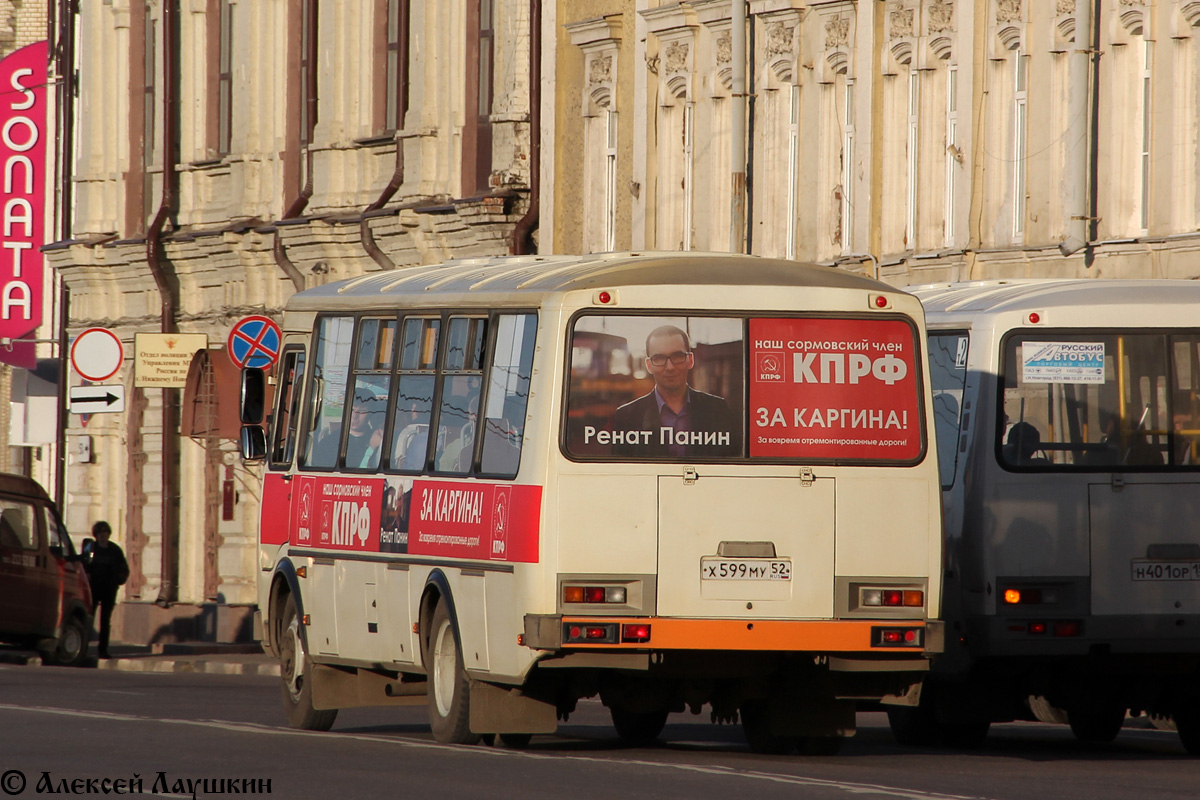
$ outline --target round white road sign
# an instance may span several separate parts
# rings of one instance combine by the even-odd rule
[[[110,330],[103,328],[91,328],[82,332],[73,342],[70,349],[71,364],[76,373],[86,380],[93,381],[103,381],[113,376],[119,370],[124,358],[123,347],[119,338]]]

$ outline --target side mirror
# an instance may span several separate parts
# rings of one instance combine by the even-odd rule
[[[255,462],[264,460],[266,455],[266,440],[265,433],[259,425],[254,424],[241,427],[240,442],[240,447],[242,459],[247,462]]]

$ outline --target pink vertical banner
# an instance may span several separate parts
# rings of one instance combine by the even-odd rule
[[[48,44],[42,41],[21,48],[0,61],[0,207],[3,217],[0,227],[0,338],[15,340],[35,338],[42,319],[44,284],[44,257],[40,250],[44,242],[47,128],[48,112],[46,95]],[[0,346],[0,361],[18,366],[31,367],[35,364],[34,344],[15,342],[8,346]]]

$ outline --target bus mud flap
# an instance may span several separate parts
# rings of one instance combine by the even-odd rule
[[[505,733],[551,734],[557,731],[557,706],[520,693],[519,689],[499,686],[479,681],[470,680],[470,716],[469,725],[471,732],[476,734]]]

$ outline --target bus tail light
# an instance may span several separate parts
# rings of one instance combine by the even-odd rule
[[[924,606],[924,592],[920,590],[883,588],[861,588],[860,593],[860,605],[864,607],[885,607],[894,608],[901,607],[920,608]]]
[[[563,585],[563,602],[570,604],[625,604],[627,600],[627,592],[624,586],[595,586]]]
[[[614,623],[566,623],[563,627],[563,644],[578,643],[596,644],[601,643],[618,643],[618,625]]]
[[[1028,633],[1035,635],[1041,635],[1046,633],[1047,627],[1047,623],[1040,621],[1037,621],[1028,623]]]
[[[1079,620],[1067,620],[1065,621],[1056,621],[1053,625],[1053,635],[1056,637],[1075,637],[1080,635],[1081,627]]]
[[[631,643],[643,643],[650,641],[651,625],[643,623],[622,624],[622,642]]]
[[[1033,605],[1054,604],[1058,603],[1058,592],[1053,588],[1035,588],[1026,587],[1022,588],[1008,588],[1003,591],[1002,596],[1005,605]]]
[[[871,647],[922,647],[924,642],[924,628],[904,627],[873,627],[871,631]]]

